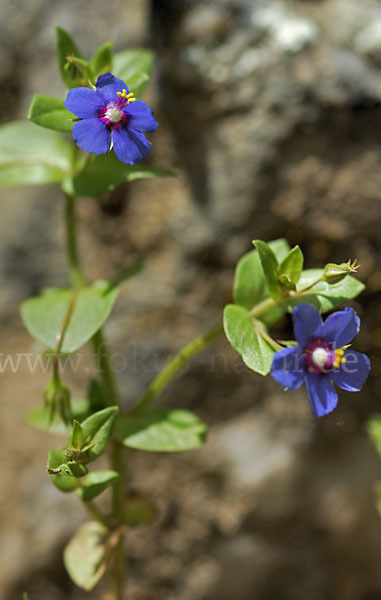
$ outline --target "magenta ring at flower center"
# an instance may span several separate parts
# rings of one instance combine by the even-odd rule
[[[118,99],[117,102],[110,102],[107,106],[103,106],[100,110],[98,114],[99,118],[108,126],[112,128],[118,128],[126,123],[127,119],[127,115],[123,110],[125,103],[123,102],[119,102],[119,100],[125,100],[123,99]]]
[[[336,357],[336,352],[332,349],[332,345],[325,340],[320,338],[317,338],[307,344],[303,351],[303,358],[305,363],[305,367],[309,372],[317,374],[331,370]]]

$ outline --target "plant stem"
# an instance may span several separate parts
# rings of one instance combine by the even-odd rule
[[[107,520],[106,518],[92,501],[87,501],[89,502],[83,502],[84,506],[92,517],[92,518],[101,523],[106,525],[107,524]]]
[[[252,317],[256,317],[260,316],[269,309],[277,304],[277,302],[271,298],[266,298],[266,299],[254,306],[250,312],[250,313]]]
[[[56,345],[54,353],[53,366],[53,373],[55,378],[59,380],[59,358],[66,330],[70,320],[74,307],[76,299],[77,294],[78,293],[74,292],[68,304],[61,328],[57,338]]]
[[[131,410],[130,414],[134,414],[139,413],[145,409],[152,401],[168,384],[177,373],[195,356],[201,352],[214,341],[224,334],[223,324],[219,324],[197,338],[184,347],[164,368],[155,378],[150,385],[135,407]]]
[[[74,288],[79,289],[87,283],[81,266],[78,248],[77,227],[75,209],[75,197],[66,194],[65,218],[66,230],[66,241],[71,282]],[[112,443],[111,462],[113,470],[119,472],[119,478],[113,483],[112,510],[113,520],[120,526],[124,523],[125,475],[125,448],[114,439]],[[101,330],[94,334],[92,341],[95,354],[95,358],[99,365],[106,393],[110,399],[110,405],[120,406],[120,401],[116,383],[110,362],[108,349]],[[121,535],[113,552],[112,571],[112,576],[115,600],[123,600],[125,575],[125,552],[123,535]],[[94,504],[87,507],[95,517],[95,511],[99,512]]]
[[[105,396],[107,399],[107,405],[119,405],[119,396],[110,362],[109,352],[107,343],[105,342],[102,330],[100,328],[93,336],[91,341],[93,346],[94,356],[97,368],[101,375],[104,387]]]
[[[70,274],[70,278],[74,287],[79,288],[85,285],[85,279],[80,262],[77,238],[77,227],[75,209],[75,197],[65,193],[66,202],[65,207],[66,241]]]
[[[114,439],[112,442],[112,469],[119,473],[118,479],[114,482],[112,500],[112,512],[113,516],[117,521],[119,525],[123,525],[125,514],[125,495],[126,491],[125,487],[126,471],[126,449]],[[125,546],[125,537],[121,534],[113,553],[113,558],[112,569],[115,600],[123,600],[124,594],[124,585],[126,573]]]

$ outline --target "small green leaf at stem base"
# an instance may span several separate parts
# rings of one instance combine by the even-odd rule
[[[38,94],[33,97],[31,105],[29,109],[28,119],[39,126],[50,129],[63,132],[71,132],[73,125],[73,119],[77,119],[75,115],[67,110],[63,104],[63,100],[53,97]]]
[[[64,562],[66,569],[74,583],[79,587],[87,591],[91,591],[104,574],[106,570],[108,554],[107,547],[107,538],[109,531],[104,525],[96,521],[89,521],[82,525],[71,540],[64,549]]]
[[[275,349],[264,336],[265,330],[263,323],[255,321],[248,310],[237,305],[230,304],[225,307],[224,314],[224,327],[226,335],[233,348],[240,354],[245,364],[252,370],[262,375],[266,375],[270,372],[272,360]]]
[[[104,323],[110,314],[118,295],[119,289],[104,281],[97,281],[93,285],[84,287],[79,290],[48,288],[39,296],[31,298],[21,304],[21,314],[23,322],[30,334],[48,348],[54,350],[57,343],[57,337],[61,334],[70,303],[74,304],[64,332],[60,352],[64,353],[70,353],[75,351],[85,344]]]
[[[118,407],[114,406],[111,406],[100,411],[90,416],[81,424],[84,443],[89,446],[86,456],[83,460],[83,463],[87,463],[93,461],[104,452],[111,435],[114,426],[118,411]]]
[[[141,450],[159,452],[179,452],[193,449],[198,447],[206,441],[207,427],[197,416],[185,410],[163,409],[153,409],[139,415],[122,417],[118,422],[115,433],[118,440],[125,446]]]
[[[82,481],[82,485],[78,490],[78,494],[82,501],[87,502],[91,501],[100,494],[116,480],[119,476],[118,472],[111,470],[104,470],[102,471],[95,471],[87,474]]]

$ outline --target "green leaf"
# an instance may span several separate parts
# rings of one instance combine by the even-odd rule
[[[57,58],[59,66],[59,70],[62,78],[67,87],[70,88],[74,87],[80,84],[83,79],[82,74],[78,72],[75,68],[69,68],[67,57],[73,56],[79,58],[83,58],[81,53],[71,36],[61,27],[57,26],[56,29],[56,40]]]
[[[118,410],[118,407],[113,406],[104,409],[92,415],[82,422],[83,439],[89,447],[86,458],[83,462],[87,463],[92,461],[102,454],[106,447],[111,435],[115,422]]]
[[[276,300],[279,299],[279,292],[277,279],[278,263],[275,253],[268,244],[260,240],[255,240],[254,243],[258,252],[268,290],[271,297]]]
[[[47,347],[54,350],[57,344],[57,337],[61,335],[63,324],[67,323],[63,336],[61,347],[61,353],[71,353],[83,346],[103,324],[110,314],[117,297],[119,289],[101,280],[90,286],[84,287],[79,290],[50,288],[43,291],[41,295],[27,300],[21,304],[21,314],[23,322],[31,335]],[[71,305],[72,310],[68,319],[66,319]]]
[[[335,284],[330,284],[324,281],[320,282],[312,288],[299,296],[287,300],[285,306],[291,309],[296,305],[302,303],[307,303],[312,305],[319,309],[322,313],[326,312],[349,300],[354,298],[364,290],[365,285],[353,277],[348,275],[341,281]],[[319,279],[323,274],[323,269],[308,269],[303,271],[296,288],[298,291],[303,289]]]
[[[57,133],[52,131],[42,129],[34,124],[27,121],[16,121],[0,127],[0,184],[16,186],[29,185],[42,185],[51,183],[60,182],[67,176],[71,168],[72,146]]]
[[[250,310],[257,304],[264,300],[268,296],[268,292],[262,267],[257,250],[252,250],[243,256],[239,261],[236,269],[233,294],[235,303],[244,307]],[[277,239],[268,244],[280,262],[289,252],[289,246],[286,240],[282,239]],[[261,317],[264,322],[271,324],[279,319],[283,311],[276,307]]]
[[[278,269],[278,273],[279,277],[283,276],[287,276],[291,282],[296,284],[299,280],[302,272],[304,259],[303,254],[299,246],[294,246],[287,255],[282,261],[279,265]]]
[[[250,369],[263,375],[267,375],[270,371],[274,350],[267,340],[261,335],[263,325],[260,321],[255,321],[246,309],[237,305],[230,304],[225,307],[224,314],[224,327],[226,335],[233,348],[241,355],[244,362]]]
[[[29,600],[29,597],[26,591],[25,593],[24,591],[23,596],[23,600]]]
[[[151,72],[153,64],[153,53],[145,49],[137,49],[135,50],[127,50],[114,54],[113,59],[113,73],[116,77],[121,78],[134,93],[136,97],[140,97],[144,86]],[[141,79],[141,82],[137,84],[139,80],[138,78],[143,76],[147,79]]]
[[[370,438],[378,454],[381,456],[381,415],[376,415],[369,420],[367,424],[367,431]]]
[[[108,534],[108,529],[102,524],[96,521],[89,521],[82,525],[64,549],[64,564],[71,578],[77,586],[89,592],[98,582],[106,571],[106,561],[108,554],[106,546],[106,542]]]
[[[66,474],[67,468],[67,460],[65,455],[63,451],[59,450],[50,450],[48,454],[48,460],[47,469],[51,469],[56,470],[60,469],[61,472],[54,474],[48,474],[52,482],[60,491],[65,492],[70,492],[74,491],[77,487],[77,483],[74,477],[70,474]]]
[[[82,487],[78,489],[78,493],[82,501],[86,502],[90,501],[100,494],[116,480],[120,476],[116,471],[108,470],[103,471],[97,471],[90,473],[84,477],[82,483]]]
[[[130,92],[133,92],[136,98],[139,99],[143,94],[144,89],[146,85],[149,80],[149,76],[145,73],[138,73],[129,78],[128,87]]]
[[[29,425],[37,429],[46,431],[57,434],[66,433],[70,432],[70,425],[65,424],[58,413],[54,414],[52,422],[50,422],[50,413],[43,405],[32,409],[27,413],[26,420]],[[78,399],[71,402],[71,409],[73,417],[80,421],[89,416],[90,409],[88,400],[84,399]]]
[[[81,425],[77,420],[73,420],[73,428],[69,444],[72,447],[76,449],[80,449],[83,443],[84,438],[83,437],[83,433]]]
[[[82,171],[66,180],[63,186],[65,191],[70,194],[78,196],[82,196],[97,197],[107,192],[111,191],[120,184],[142,178],[165,177],[170,177],[174,174],[167,170],[139,165],[128,165],[119,161],[113,151],[107,155],[94,156],[86,165]]]
[[[38,94],[33,97],[29,110],[28,119],[39,126],[63,132],[71,132],[74,123],[69,119],[76,119],[76,116],[65,108],[61,99],[53,97]]]
[[[111,71],[112,65],[112,54],[113,42],[109,41],[97,48],[92,57],[90,61],[90,68],[96,79],[100,74],[102,74]]]
[[[141,450],[161,452],[177,452],[189,450],[198,447],[206,441],[207,427],[196,415],[184,410],[162,409],[153,409],[141,415],[121,417],[118,422],[116,428],[116,435],[120,442],[126,446]]]

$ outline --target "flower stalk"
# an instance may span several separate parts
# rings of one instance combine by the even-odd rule
[[[170,361],[151,383],[144,394],[139,401],[130,412],[130,416],[138,414],[144,411],[151,403],[163,390],[183,367],[193,358],[205,349],[216,340],[224,334],[223,324],[219,324],[195,339],[187,345],[177,354]]]
[[[144,411],[152,402],[164,389],[184,366],[216,340],[224,334],[223,324],[221,323],[195,339],[183,348],[170,361],[151,383],[136,405],[129,412],[129,416],[134,416]],[[272,298],[267,298],[254,306],[250,312],[251,316],[255,319],[261,316],[272,307],[283,304],[285,299],[277,301]],[[322,281],[321,277],[305,288],[296,292],[290,292],[289,297],[297,297],[304,293]],[[276,351],[283,348],[263,330],[261,334]]]

